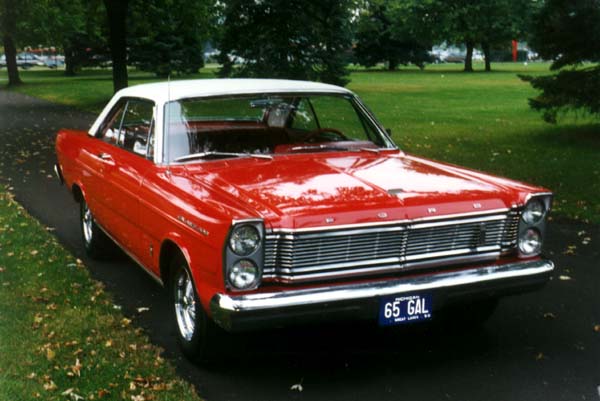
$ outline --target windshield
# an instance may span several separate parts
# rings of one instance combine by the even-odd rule
[[[246,155],[270,155],[340,150],[395,148],[394,144],[385,136],[354,98],[350,96],[315,94],[274,95],[268,95],[186,99],[168,102],[165,107],[165,158],[167,162],[199,159],[235,157]]]

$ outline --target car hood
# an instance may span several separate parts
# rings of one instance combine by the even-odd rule
[[[247,206],[251,213],[247,217],[263,217],[271,227],[298,228],[402,220],[495,210],[510,207],[520,202],[525,193],[535,189],[523,184],[490,176],[475,172],[410,156],[397,152],[382,154],[361,152],[330,155],[318,154],[276,156],[271,160],[250,158],[204,162],[186,165],[187,175],[198,184],[207,184],[216,190],[225,192]]]

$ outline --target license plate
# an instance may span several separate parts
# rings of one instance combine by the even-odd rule
[[[380,300],[379,313],[379,325],[385,326],[410,323],[432,319],[432,298],[431,294],[414,294],[412,295],[404,295],[385,297]]]

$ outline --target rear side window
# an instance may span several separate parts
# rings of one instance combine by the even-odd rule
[[[152,157],[153,149],[153,132],[154,128],[153,117],[154,104],[150,101],[139,99],[130,99],[119,102],[111,112],[108,117],[101,131],[100,138],[104,141],[118,146],[130,152],[146,157]]]

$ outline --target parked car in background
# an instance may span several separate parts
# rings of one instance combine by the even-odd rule
[[[205,359],[222,350],[218,343],[223,332],[344,319],[365,319],[384,326],[421,322],[446,314],[475,323],[491,315],[500,297],[538,288],[547,282],[555,265],[541,255],[552,198],[549,190],[408,154],[397,147],[378,120],[354,93],[342,87],[303,81],[234,79],[185,81],[139,85],[118,91],[88,131],[61,129],[56,138],[57,174],[79,203],[82,241],[90,257],[106,258],[115,242],[157,281],[167,287],[179,343],[187,357]]]
[[[64,66],[65,62],[64,60],[64,56],[52,56],[45,58],[44,62],[45,66],[51,69],[55,69]]]
[[[44,61],[38,56],[32,53],[18,53],[16,59],[17,66],[21,68],[26,69],[37,66],[45,66]],[[0,59],[0,67],[6,67],[7,63],[6,62],[6,57],[4,54]]]

